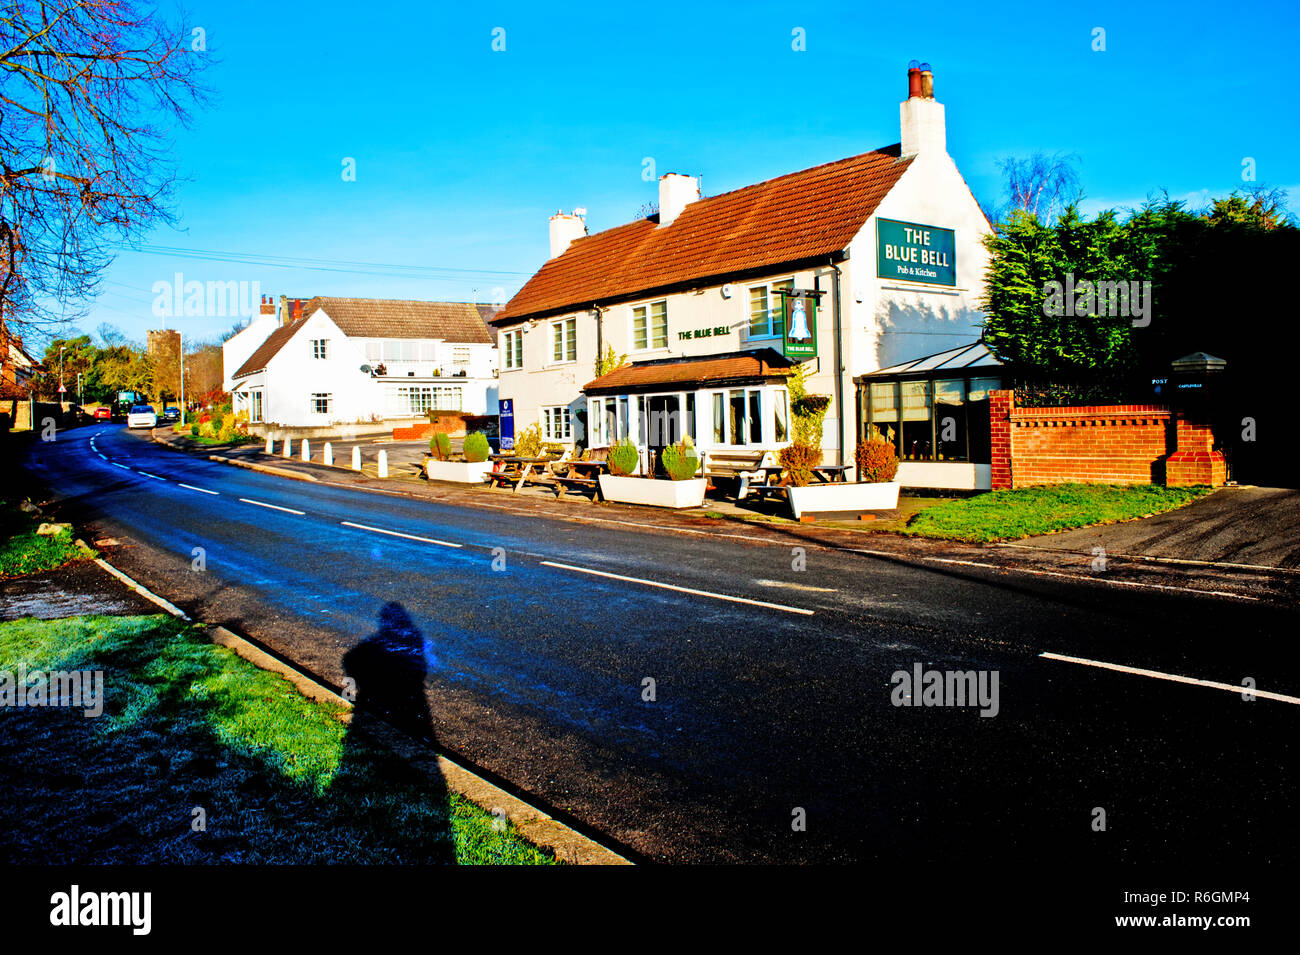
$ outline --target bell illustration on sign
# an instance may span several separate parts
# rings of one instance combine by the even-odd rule
[[[792,307],[791,324],[789,332],[789,339],[797,341],[807,341],[812,337],[807,323],[805,300],[800,297],[794,299]]]

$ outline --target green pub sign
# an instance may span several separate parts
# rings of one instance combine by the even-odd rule
[[[816,328],[817,302],[821,292],[795,289],[782,295],[783,303],[782,308],[784,331],[782,343],[784,356],[797,361],[804,361],[817,356]]]
[[[882,278],[949,286],[955,286],[955,234],[953,230],[927,225],[878,218],[877,229],[878,276]]]

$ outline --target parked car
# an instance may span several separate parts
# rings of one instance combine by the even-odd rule
[[[154,428],[157,424],[157,416],[153,408],[147,405],[134,405],[130,410],[127,416],[127,428]]]
[[[93,418],[96,420],[111,420],[112,415],[112,411],[110,407],[106,405],[95,407],[93,414]]]
[[[164,409],[163,416],[164,420],[171,422],[179,421],[181,417],[180,409],[176,407],[167,407]]]

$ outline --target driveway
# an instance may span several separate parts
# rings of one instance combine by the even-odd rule
[[[1184,508],[1140,520],[1085,528],[1032,538],[1015,546],[1090,554],[1100,545],[1108,556],[1148,557],[1276,568],[1300,568],[1300,490],[1242,487],[1224,488]]]

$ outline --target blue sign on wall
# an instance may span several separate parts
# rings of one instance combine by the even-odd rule
[[[513,450],[515,445],[515,440],[513,406],[513,399],[499,399],[499,434],[500,448],[502,452]]]

